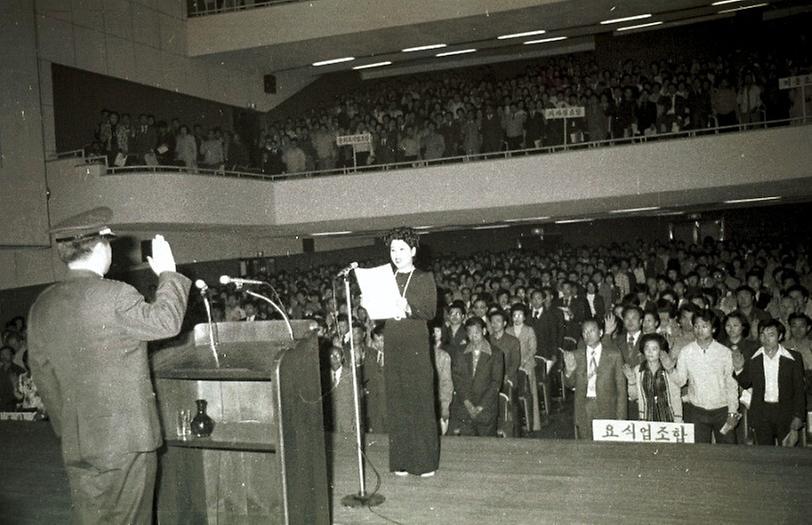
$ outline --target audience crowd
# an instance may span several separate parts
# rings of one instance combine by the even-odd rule
[[[780,429],[784,434],[805,424],[806,385],[812,377],[812,303],[808,299],[812,278],[806,249],[778,245],[708,241],[700,245],[646,243],[557,250],[541,253],[518,250],[458,257],[439,257],[431,263],[439,291],[441,313],[433,323],[433,344],[437,377],[438,419],[446,432],[530,437],[549,421],[550,413],[561,407],[557,401],[574,388],[576,433],[581,438],[591,437],[591,419],[640,419],[695,423],[697,441],[733,442],[754,440],[751,430],[759,421],[737,422],[748,406],[757,406],[763,420],[764,406],[788,411]],[[334,291],[335,268],[326,266],[304,271],[252,276],[272,283],[292,318],[313,319],[318,325],[323,348],[327,425],[338,431],[350,431],[352,414],[347,333],[353,329],[363,387],[367,431],[385,431],[385,344],[381,323],[369,319],[354,288],[353,325],[349,327],[345,299]],[[759,392],[754,390],[752,363],[766,355],[765,349],[792,362],[798,383],[781,384],[780,402],[763,402],[763,375]],[[270,307],[227,287],[218,290],[213,312],[216,320],[254,320],[279,318]],[[476,398],[473,413],[460,397],[461,390]],[[593,363],[586,357],[600,347]],[[719,433],[726,424],[737,431]]]
[[[144,113],[137,117],[106,110],[102,111],[91,150],[108,156],[109,165],[166,165],[261,172],[268,174],[297,173],[375,164],[380,165],[454,157],[469,158],[475,155],[612,140],[632,141],[685,130],[699,133],[716,126],[754,127],[766,120],[798,118],[805,114],[800,89],[779,90],[778,78],[809,71],[808,55],[778,57],[766,52],[740,52],[724,57],[676,57],[650,62],[627,60],[617,65],[599,64],[592,52],[544,59],[523,68],[489,66],[367,81],[325,105],[303,110],[299,116],[273,121],[274,112],[269,113],[269,122],[262,134],[247,141],[236,132],[181,123],[177,117],[168,122]],[[545,109],[585,107],[584,118],[546,119]],[[369,134],[371,143],[337,146],[336,136]],[[806,114],[812,114],[812,101],[808,95]]]
[[[694,423],[696,441],[776,443],[794,444],[805,423],[812,373],[812,301],[808,300],[812,277],[808,253],[803,246],[745,242],[716,242],[708,238],[703,244],[643,243],[543,251],[518,250],[462,256],[439,256],[429,264],[437,282],[439,306],[432,333],[436,378],[438,425],[444,433],[493,436],[533,436],[546,424],[564,396],[574,395],[574,425],[576,438],[592,438],[592,419],[630,419]],[[353,286],[352,326],[332,266],[251,276],[269,282],[291,319],[311,319],[318,328],[321,349],[326,428],[340,432],[352,431],[352,393],[348,333],[353,332],[361,382],[365,430],[378,433],[387,430],[384,373],[386,351],[382,323],[371,320],[361,305],[357,287]],[[18,317],[5,324],[0,351],[0,410],[43,410],[26,364],[24,319]],[[281,318],[271,306],[227,285],[214,289],[212,314],[215,321],[252,321]],[[205,318],[199,299],[190,303],[190,321],[203,322]]]

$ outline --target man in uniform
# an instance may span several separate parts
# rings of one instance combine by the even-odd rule
[[[110,267],[112,254],[109,239],[113,234],[108,226],[113,212],[108,208],[97,208],[61,222],[51,230],[59,256],[69,266],[66,278],[45,290],[32,306],[29,316],[29,353],[33,375],[56,433],[61,439],[63,457],[71,488],[74,522],[84,524],[98,523],[147,524],[152,523],[152,507],[157,463],[156,452],[162,441],[155,398],[149,370],[146,341],[172,337],[179,332],[188,300],[190,280],[177,272],[169,243],[159,234],[152,241],[152,255],[147,261],[158,278],[156,299],[149,304],[133,286],[103,278]]]

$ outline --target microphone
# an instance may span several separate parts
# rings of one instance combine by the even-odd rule
[[[343,277],[345,276],[358,267],[358,263],[356,262],[352,262],[346,267],[341,270],[337,273],[337,277]]]
[[[226,275],[222,275],[219,280],[220,284],[226,285],[229,284],[235,284],[236,286],[251,285],[267,285],[264,281],[232,277]]]
[[[201,295],[205,295],[208,291],[208,287],[204,280],[200,279],[197,279],[194,284],[196,288],[198,288],[201,294]]]

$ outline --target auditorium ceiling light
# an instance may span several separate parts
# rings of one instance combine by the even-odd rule
[[[500,40],[517,38],[540,35],[546,33],[546,30],[534,30],[536,31],[531,31],[511,34],[503,35],[496,37]]]
[[[430,229],[434,227],[433,225],[423,225],[419,226],[415,226],[414,229],[417,230],[426,230]]]
[[[629,26],[621,27],[617,28],[615,31],[621,32],[624,31],[639,29],[650,27],[652,27],[663,24],[663,21],[652,22],[648,23]]]
[[[722,10],[718,11],[719,14],[731,13],[744,10],[755,8],[763,7],[769,5],[769,3],[759,3],[755,4]]]
[[[401,51],[405,53],[421,51],[427,50],[438,49],[447,47],[447,44],[441,43],[436,44],[432,44],[402,49]]]
[[[333,232],[325,232],[315,233],[309,234],[313,237],[330,236],[344,235],[354,233],[351,231],[335,231]]]
[[[519,218],[505,219],[504,222],[512,223],[519,222],[526,222],[541,221],[548,220],[552,217],[548,216],[541,216],[537,217],[531,217]]]
[[[649,13],[647,14],[643,14],[620,18],[600,21],[600,25],[607,25],[643,19],[649,18],[653,15]]]
[[[726,5],[724,4],[737,3],[742,1],[744,0],[719,0],[721,1],[716,1],[711,3],[710,5],[713,6]]]
[[[686,211],[666,211],[659,213],[658,213],[654,215],[661,216],[675,216],[684,215]]]
[[[652,206],[648,207],[643,207],[611,210],[607,213],[614,214],[633,213],[637,212],[652,211],[661,209],[661,206]]]
[[[507,224],[495,224],[493,225],[486,225],[474,227],[471,229],[476,230],[500,229],[511,227]]]
[[[557,220],[556,219],[555,224],[571,224],[578,223],[591,222],[595,219],[589,218],[580,218],[578,219],[571,219]]]
[[[465,49],[453,51],[444,52],[436,54],[435,56],[438,57],[443,57],[464,54],[473,53],[477,51],[477,49],[473,48],[469,48],[471,49]]]
[[[779,200],[783,197],[779,196],[769,196],[767,197],[750,198],[726,200],[722,202],[725,204],[733,204],[748,203],[770,201]]]
[[[312,65],[317,67],[322,66],[340,63],[347,62],[355,60],[355,57],[343,57],[339,58],[321,61],[315,62]]]
[[[552,37],[535,40],[525,41],[524,45],[538,44],[551,42],[564,40],[568,38],[567,36],[559,36],[555,37]]]
[[[392,63],[392,61],[382,61],[384,62],[380,62],[368,64],[363,65],[355,66],[351,69],[356,70],[360,70],[365,69],[385,66],[393,64]]]

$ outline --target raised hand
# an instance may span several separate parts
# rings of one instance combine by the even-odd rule
[[[147,257],[147,261],[154,274],[159,275],[166,271],[176,272],[176,263],[169,244],[162,235],[158,234],[153,238],[151,243],[152,247],[152,255]]]
[[[668,370],[672,370],[675,366],[675,362],[667,352],[661,349],[659,355],[659,359],[664,369]]]
[[[605,314],[604,323],[604,333],[610,336],[615,333],[617,327],[617,323],[616,318],[612,312]]]

